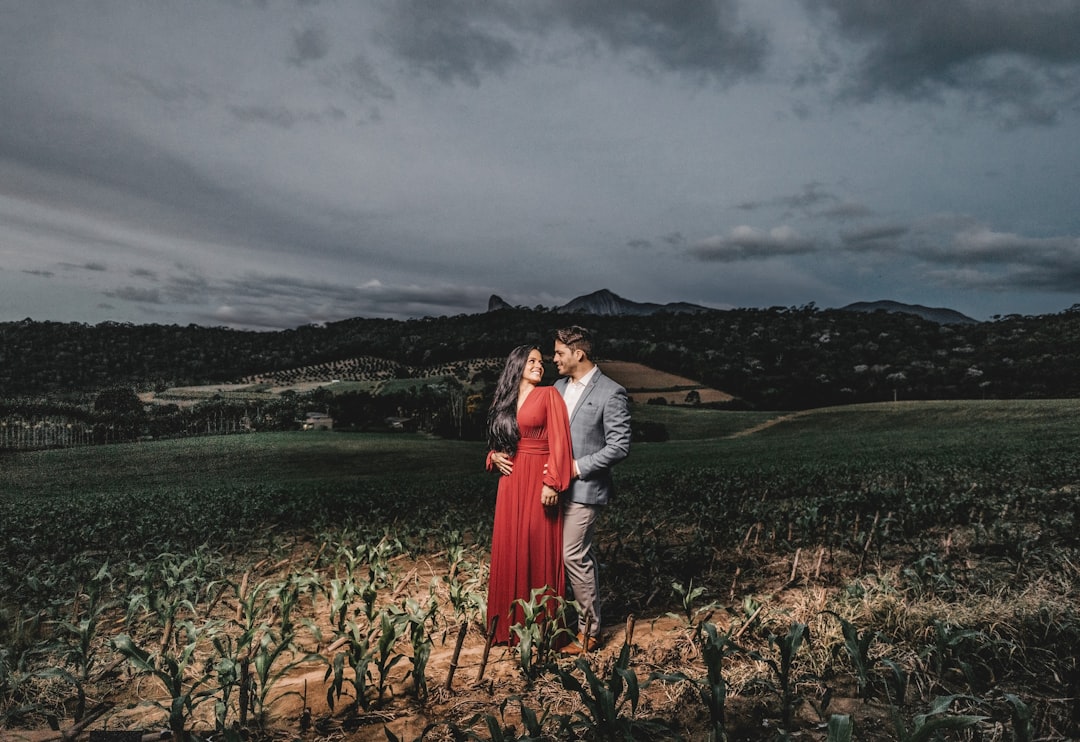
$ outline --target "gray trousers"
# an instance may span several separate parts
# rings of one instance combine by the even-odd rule
[[[564,509],[563,532],[563,550],[565,575],[574,600],[579,604],[578,627],[579,633],[595,637],[600,635],[601,619],[599,597],[599,567],[593,544],[595,524],[601,506],[568,502]]]

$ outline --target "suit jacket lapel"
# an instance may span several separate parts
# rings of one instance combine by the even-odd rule
[[[583,406],[587,398],[596,386],[601,376],[601,372],[598,369],[589,383],[582,392],[578,400],[570,417],[570,422],[572,423],[578,412]]]

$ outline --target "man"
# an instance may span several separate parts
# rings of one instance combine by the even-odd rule
[[[571,326],[557,331],[554,346],[554,361],[561,378],[554,384],[567,403],[570,420],[574,478],[564,496],[563,548],[565,575],[579,609],[577,639],[562,650],[566,654],[576,654],[594,649],[599,645],[601,621],[598,566],[593,540],[597,518],[602,507],[608,503],[613,490],[612,467],[629,455],[631,428],[628,396],[624,388],[603,374],[592,358],[592,339],[586,328]]]
[[[623,387],[604,375],[592,359],[592,339],[587,329],[578,325],[557,330],[554,346],[554,361],[561,377],[554,385],[566,402],[569,414],[573,455],[573,478],[569,487],[563,494],[564,508],[563,543],[564,569],[568,584],[579,607],[576,640],[562,649],[564,654],[579,654],[599,647],[601,621],[598,566],[593,540],[596,520],[602,507],[608,503],[613,490],[612,467],[629,455],[631,430],[628,395]],[[512,460],[496,452],[491,459],[502,474],[512,471]]]

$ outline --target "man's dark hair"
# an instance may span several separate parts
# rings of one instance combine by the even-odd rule
[[[590,331],[583,327],[576,325],[558,329],[556,335],[556,339],[567,346],[572,350],[581,350],[584,354],[586,358],[592,359],[593,340]]]

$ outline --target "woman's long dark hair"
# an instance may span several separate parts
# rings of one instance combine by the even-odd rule
[[[497,384],[487,420],[487,437],[489,449],[504,452],[512,456],[516,453],[520,434],[517,423],[517,397],[526,363],[531,352],[540,349],[534,345],[526,344],[517,347],[510,352]]]

